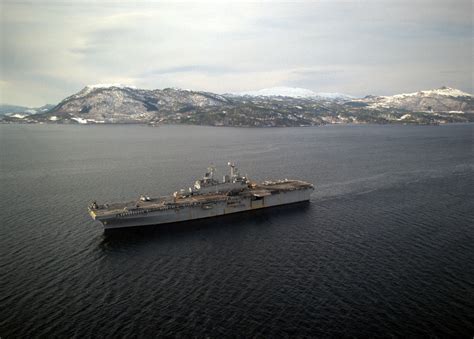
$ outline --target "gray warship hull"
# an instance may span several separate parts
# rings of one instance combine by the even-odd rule
[[[229,162],[230,174],[224,176],[222,182],[215,179],[215,169],[212,165],[202,178],[195,181],[194,186],[174,192],[172,196],[166,196],[153,199],[147,196],[141,196],[138,200],[124,203],[100,204],[93,202],[89,207],[89,212],[93,219],[100,221],[106,229],[165,224],[208,218],[253,210],[306,201],[310,200],[310,195],[314,188],[312,184],[298,180],[290,180],[266,181],[260,184],[250,181],[247,177],[240,174],[234,163]]]
[[[93,219],[100,221],[106,229],[122,228],[129,227],[166,224],[214,217],[276,206],[296,203],[310,200],[310,196],[314,188],[312,184],[297,180],[284,180],[286,181],[269,182],[253,186],[239,192],[210,192],[205,194],[193,195],[182,197],[163,197],[125,203],[97,205],[89,208],[89,212]]]

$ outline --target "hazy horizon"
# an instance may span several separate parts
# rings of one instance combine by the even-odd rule
[[[472,2],[463,0],[452,3],[437,1],[403,1],[337,1],[250,2],[246,1],[217,3],[198,1],[182,3],[140,1],[132,4],[119,1],[100,2],[24,1],[1,1],[1,32],[0,103],[33,107],[56,103],[90,84],[103,83],[119,83],[149,89],[172,87],[221,93],[252,91],[274,87],[296,87],[309,89],[315,92],[338,92],[358,97],[366,95],[390,95],[448,86],[473,94],[472,69]]]

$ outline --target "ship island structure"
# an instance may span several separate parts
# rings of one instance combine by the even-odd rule
[[[90,204],[88,210],[93,219],[101,222],[106,229],[165,224],[188,221],[198,219],[215,217],[229,214],[301,202],[309,201],[314,187],[311,183],[298,180],[289,180],[265,181],[261,183],[255,183],[240,174],[234,163],[229,162],[230,174],[224,175],[223,180],[219,181],[215,179],[215,167],[209,167],[203,178],[196,181],[188,190],[182,189],[173,193],[172,195],[153,198],[142,194],[138,200],[122,203],[111,203],[99,204],[95,201]]]

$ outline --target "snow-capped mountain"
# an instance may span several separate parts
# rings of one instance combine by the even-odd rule
[[[77,93],[68,97],[52,108],[45,111],[34,110],[36,114],[17,113],[1,118],[2,122],[83,124],[104,123],[188,124],[201,125],[266,127],[277,126],[305,126],[340,123],[393,123],[434,124],[453,122],[474,122],[474,100],[472,95],[455,89],[445,87],[437,89],[390,96],[369,96],[359,99],[343,98],[339,95],[317,93],[304,89],[286,88],[268,89],[243,95],[227,94],[223,95],[207,92],[171,88],[151,90],[135,88],[130,86],[114,84],[106,84],[87,86]]]
[[[72,98],[78,98],[86,96],[90,93],[96,91],[94,90],[107,89],[111,89],[115,88],[120,89],[137,89],[135,86],[116,83],[117,84],[93,84],[85,86],[82,90],[67,98],[64,100]]]
[[[391,96],[384,96],[372,97],[372,96],[357,100],[363,102],[367,103],[370,108],[377,109],[383,108],[402,109],[410,111],[426,111],[441,112],[458,111],[456,112],[472,111],[474,108],[473,96],[471,94],[455,89],[448,87],[441,87],[441,88],[410,93],[399,94]]]
[[[241,92],[239,93],[234,93],[235,95],[250,96],[273,96],[292,97],[297,98],[312,97],[316,96],[316,93],[308,89],[301,88],[283,87],[274,87],[272,88],[267,88],[254,91]]]
[[[316,95],[316,97],[324,98],[328,99],[332,99],[337,100],[335,99],[344,100],[349,100],[355,98],[355,97],[350,95],[336,92],[317,92]]]
[[[232,93],[235,95],[245,96],[264,97],[280,97],[303,98],[311,98],[336,99],[349,99],[353,97],[345,94],[337,93],[315,92],[311,90],[303,88],[291,87],[273,87],[269,88],[262,89],[255,91],[251,91],[236,93]]]
[[[63,100],[48,113],[51,121],[55,121],[67,119],[82,123],[129,123],[150,122],[159,116],[175,112],[184,112],[189,109],[194,108],[220,106],[228,100],[224,97],[213,93],[189,91],[169,88],[161,90],[152,90],[140,89],[129,86],[114,84],[109,85],[101,84],[87,86],[77,93]]]
[[[460,90],[444,86],[442,87],[437,89],[429,90],[425,90],[417,92],[405,94],[401,94],[395,95],[395,97],[404,96],[414,96],[418,95],[427,96],[434,96],[438,95],[442,96],[459,97],[472,97],[472,94],[467,93]]]

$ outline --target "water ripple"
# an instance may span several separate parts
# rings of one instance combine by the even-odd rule
[[[473,332],[474,301],[469,296],[474,288],[472,206],[474,195],[469,185],[474,179],[471,126],[453,126],[442,128],[365,126],[266,131],[230,129],[186,128],[186,135],[200,140],[200,145],[188,145],[179,129],[149,129],[136,127],[96,128],[61,127],[52,133],[26,126],[18,133],[15,126],[0,126],[2,137],[10,146],[1,148],[1,159],[13,159],[0,165],[0,206],[2,213],[0,232],[0,287],[5,293],[0,294],[0,335],[7,337],[113,337],[121,336],[244,337],[434,336],[439,337],[471,337]],[[310,203],[189,224],[105,232],[88,217],[85,207],[91,199],[132,198],[143,192],[169,193],[192,182],[198,169],[206,167],[209,162],[228,161],[229,154],[246,154],[240,164],[258,180],[268,177],[295,177],[315,182],[317,189]],[[189,166],[183,169],[183,159],[189,159]],[[32,148],[28,155],[18,151]],[[214,149],[213,155],[201,150]]]

